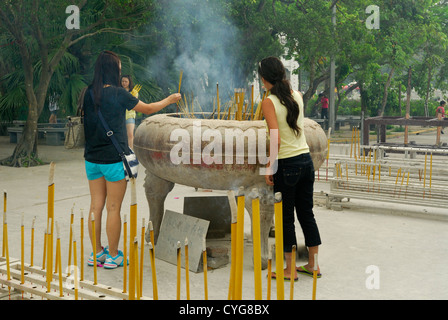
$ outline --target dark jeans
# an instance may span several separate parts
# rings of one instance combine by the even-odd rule
[[[285,159],[278,159],[278,171],[274,176],[274,192],[282,192],[283,224],[284,252],[291,252],[293,245],[297,245],[294,222],[294,210],[295,210],[305,238],[305,246],[310,247],[317,246],[321,244],[320,234],[314,217],[313,208],[313,196],[315,176],[313,163],[310,154],[306,153],[301,155]]]
[[[321,119],[328,119],[328,108],[322,108],[321,111]]]

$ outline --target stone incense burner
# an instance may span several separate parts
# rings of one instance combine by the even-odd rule
[[[146,170],[146,174],[144,187],[150,211],[150,219],[153,224],[155,241],[157,241],[164,212],[164,203],[168,194],[173,188],[175,183],[193,187],[217,190],[237,190],[243,186],[247,196],[252,189],[257,187],[260,197],[261,242],[262,264],[263,269],[267,268],[268,250],[268,236],[274,213],[273,205],[274,199],[272,187],[267,186],[264,179],[259,170],[266,166],[261,163],[262,158],[255,154],[254,144],[259,143],[268,150],[269,140],[260,138],[266,131],[266,125],[264,121],[242,121],[206,119],[202,113],[195,118],[177,114],[162,114],[149,117],[143,121],[136,131],[134,142],[135,152],[141,164]],[[305,133],[307,142],[309,146],[315,170],[319,168],[327,157],[327,137],[320,125],[305,117]],[[229,133],[233,134],[235,141],[246,135],[243,149],[234,142],[232,147],[224,144],[229,143]],[[211,140],[221,145],[222,156],[217,152],[218,148],[211,152],[212,147]],[[251,197],[245,196],[246,201],[245,206],[251,217]],[[145,237],[149,242],[149,231]]]

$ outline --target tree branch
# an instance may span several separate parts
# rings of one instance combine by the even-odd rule
[[[125,34],[126,31],[130,31],[133,29],[131,28],[127,29],[111,28],[102,28],[92,33],[86,34],[77,38],[77,39],[71,41],[68,45],[69,47],[75,44],[84,39],[104,32],[111,33],[121,34]],[[119,31],[123,31],[124,32],[119,32]]]

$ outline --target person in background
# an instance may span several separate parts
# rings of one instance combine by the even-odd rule
[[[130,148],[133,149],[134,132],[135,128],[136,118],[136,112],[133,110],[126,110],[126,126],[127,130],[128,142]],[[134,88],[134,85],[132,79],[130,75],[123,75],[121,78],[121,86],[126,90],[131,93]],[[134,97],[138,98],[138,93],[136,93]]]
[[[57,123],[57,112],[59,109],[58,103],[59,95],[55,93],[49,97],[49,105],[48,103],[49,109],[51,114],[49,119],[49,123],[53,123],[53,124]]]
[[[273,186],[275,193],[281,192],[282,196],[284,248],[286,267],[284,274],[285,280],[298,280],[297,273],[312,275],[315,262],[314,255],[318,253],[318,249],[321,242],[320,235],[313,211],[313,194],[315,175],[313,163],[305,136],[304,125],[304,110],[302,94],[291,90],[290,84],[286,79],[285,69],[281,61],[275,57],[264,58],[259,64],[258,71],[266,89],[270,91],[270,95],[262,102],[262,108],[269,131],[278,130],[278,154],[272,154],[276,152],[270,149],[270,159],[276,159],[278,164],[276,172],[269,172],[264,176],[267,184]],[[292,246],[297,244],[294,222],[295,218],[294,210],[305,237],[305,243],[309,251],[309,258],[307,264],[298,268],[291,265]],[[318,267],[318,277],[322,276]],[[272,167],[271,160],[268,168]]]
[[[322,93],[318,96],[320,97],[321,109],[321,119],[325,119],[324,118],[328,120],[328,105],[329,101],[325,94]]]
[[[439,120],[441,120],[445,118],[445,108],[446,102],[443,100],[441,100],[439,105],[436,110],[436,115]],[[445,131],[441,130],[441,133],[444,134],[444,132]]]
[[[126,130],[125,117],[126,110],[132,110],[146,114],[152,114],[157,112],[169,105],[178,102],[181,98],[180,93],[173,94],[160,101],[148,104],[141,101],[120,86],[121,62],[118,56],[110,51],[104,51],[98,56],[95,66],[93,82],[86,91],[83,104],[84,120],[85,146],[84,156],[85,160],[85,168],[89,186],[90,196],[90,206],[89,213],[93,213],[95,222],[96,243],[91,243],[96,249],[97,263],[109,269],[113,269],[124,264],[123,252],[118,247],[121,230],[121,217],[120,213],[123,199],[127,188],[127,184],[122,160],[101,122],[98,115],[99,110],[123,150],[129,150]],[[101,231],[102,213],[105,206],[107,211],[106,232],[109,245],[105,249],[102,245]],[[87,264],[93,267],[94,261],[92,252]],[[92,242],[92,227],[89,222],[89,234]]]
[[[439,105],[436,110],[436,116],[440,116],[439,115],[443,118],[445,118],[445,108],[444,110],[446,103],[444,100],[441,100]]]

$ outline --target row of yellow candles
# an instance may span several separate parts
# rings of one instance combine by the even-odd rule
[[[236,217],[232,216],[231,231],[231,269],[228,298],[230,300],[242,300],[243,263],[244,257],[244,211],[245,197],[242,193],[242,187],[237,198],[237,213]],[[254,281],[255,300],[262,300],[261,252],[260,223],[260,200],[256,190],[252,190],[252,223],[253,245]],[[274,213],[275,227],[276,266],[277,300],[284,300],[284,274],[283,269],[284,265],[283,250],[283,223],[282,202],[281,193],[275,193]],[[268,262],[267,300],[271,300],[271,279],[272,257],[270,251]],[[313,271],[313,290],[312,299],[316,300],[317,270],[317,253],[315,256],[315,268]],[[296,249],[294,245],[292,252],[291,259],[291,265],[295,266],[296,255],[295,255]],[[290,282],[290,299],[293,300],[294,285],[294,281]],[[234,193],[229,191],[228,196],[231,207],[234,197]]]
[[[378,181],[381,182],[381,163],[376,164],[377,155],[377,151],[375,148],[373,158],[375,164],[371,164],[372,154],[372,149],[369,150],[368,155],[366,161],[366,154],[363,148],[363,155],[362,160],[362,164],[360,164],[360,175],[366,175],[369,182],[372,175],[372,181],[375,181],[376,171],[376,167],[378,167]],[[426,188],[426,183],[428,160],[428,153],[425,153],[424,169],[418,171],[420,182],[422,179],[422,172],[423,174],[423,188]],[[433,158],[433,155],[434,154],[430,153],[429,168],[429,187],[431,190],[432,184]],[[403,185],[406,173],[404,169],[398,167],[395,185],[397,185],[400,177],[402,178],[401,183]],[[335,168],[337,178],[342,178],[342,163],[336,163]],[[348,163],[345,164],[346,170],[346,176],[347,182],[349,177],[348,170]],[[407,181],[406,186],[409,186],[409,181],[410,171],[408,168],[407,173]],[[358,165],[359,164],[355,163],[355,174],[358,175]],[[391,176],[391,166],[389,166],[389,176]],[[423,191],[423,198],[425,194]],[[356,152],[355,154],[355,160],[356,158]]]
[[[130,300],[137,298],[138,299],[142,296],[143,280],[143,267],[144,245],[141,246],[140,271],[138,269],[138,244],[137,237],[132,238],[136,233],[136,201],[135,196],[131,196],[131,201],[130,252],[129,266],[130,270],[129,292],[134,294],[134,296],[129,295]],[[51,227],[53,224],[52,212],[53,204],[48,204],[49,211],[44,240],[43,263],[42,270],[47,265],[46,273],[47,291],[50,292],[52,277],[52,240]],[[72,207],[72,211],[70,220],[69,253],[68,263],[71,265],[71,258],[73,253],[73,262],[75,269],[74,275],[75,279],[75,299],[78,300],[78,293],[77,252],[77,242],[74,236],[74,216]],[[151,220],[150,223],[150,242],[149,246],[153,285],[153,299],[158,299],[156,270],[155,269],[154,234]],[[6,217],[7,195],[6,190],[4,193],[4,207],[3,248],[2,255],[7,257],[8,280],[11,280],[9,268],[9,254],[7,238],[7,221]],[[61,251],[59,229],[57,224],[58,233],[56,247],[56,254],[55,273],[59,271],[59,280],[60,296],[63,297],[63,291],[61,269]],[[84,274],[83,265],[83,248],[84,228],[83,215],[81,210],[81,272],[80,281],[83,281]],[[24,284],[24,224],[22,217],[21,234],[21,246],[22,250],[21,255],[22,272],[21,283]],[[207,264],[205,246],[204,242],[203,258],[204,264],[205,298],[208,299],[207,280]],[[127,215],[124,215],[123,230],[124,228],[124,257],[127,257]],[[30,266],[33,266],[34,256],[34,225],[35,219],[34,217],[31,232],[31,262]],[[93,266],[94,276],[94,285],[97,285],[97,273],[96,246],[93,246],[93,252],[94,262]],[[92,236],[92,243],[96,243],[95,219],[93,213],[91,214]],[[125,260],[123,267],[124,280],[123,289],[123,293],[127,292],[126,282],[127,278],[127,264]],[[49,191],[49,201],[54,200],[54,184],[50,178]],[[188,275],[188,245],[186,239],[186,259],[187,283],[189,283]],[[143,218],[142,222],[141,243],[144,244],[145,222]],[[131,181],[131,194],[135,194],[135,181]],[[51,178],[54,172],[54,165],[51,166]],[[189,284],[187,286],[187,297],[189,300]],[[67,276],[71,275],[69,269]],[[180,290],[180,282],[178,286]]]
[[[229,290],[229,299],[242,300],[242,272],[244,252],[244,195],[238,195],[236,219],[232,219],[231,235],[232,239],[232,260]],[[130,266],[129,300],[142,297],[143,277],[143,245],[141,249],[140,273],[138,269],[138,243],[136,235],[136,214],[135,181],[132,181],[131,194],[131,209]],[[275,216],[276,239],[277,299],[284,300],[283,256],[282,207],[281,194],[277,193],[274,206]],[[255,300],[261,300],[261,254],[259,197],[255,196],[252,201],[253,215],[252,219],[253,231]],[[50,291],[52,275],[52,236],[53,216],[51,211],[54,204],[49,204],[47,227],[45,234],[43,262],[44,270],[47,261],[47,292]],[[151,221],[150,224],[150,258],[152,267],[153,293],[154,299],[158,299],[154,247],[154,236]],[[60,296],[63,296],[62,285],[60,231],[57,223],[56,257],[55,272],[59,273]],[[3,251],[7,258],[7,275],[10,280],[6,214],[7,195],[4,191],[4,206]],[[72,208],[70,227],[69,266],[71,261],[71,250],[73,245],[73,254],[75,270],[77,270],[77,242],[74,237],[73,212]],[[204,289],[205,299],[208,299],[207,269],[207,258],[204,238],[203,251],[204,281]],[[185,239],[185,263],[187,299],[190,299],[188,268],[188,240]],[[24,283],[24,224],[22,215],[21,236],[21,257],[22,271],[21,282]],[[81,211],[81,282],[84,276],[83,267],[83,247],[84,219]],[[177,298],[180,299],[180,241],[177,248],[178,263]],[[97,284],[97,266],[95,245],[93,246],[94,268],[94,284]],[[92,232],[92,244],[96,241],[95,220],[92,212],[91,216]],[[33,265],[34,247],[34,217],[32,226],[31,259],[31,266]],[[49,193],[54,193],[54,184],[52,180],[55,168],[53,164],[50,175]],[[271,259],[268,260],[268,297],[270,300]],[[75,271],[75,299],[78,299],[78,275]],[[125,260],[124,265],[124,283],[123,292],[126,293],[126,280],[127,264]],[[123,225],[124,229],[124,244],[127,236],[127,219],[125,214]],[[145,231],[143,218],[141,240],[143,244]],[[291,281],[290,298],[293,298],[294,281]],[[50,194],[49,199],[54,201],[54,194]],[[124,257],[126,257],[127,249],[124,245]],[[313,298],[315,298],[315,282],[313,288]],[[295,253],[292,260],[295,266]],[[135,296],[130,296],[132,291]],[[137,292],[134,291],[137,285]]]
[[[176,282],[177,286],[176,295],[176,299],[179,300],[181,299],[181,253],[182,247],[180,241],[178,241],[176,247],[176,255],[177,273]],[[188,300],[190,300],[190,291],[189,268],[189,245],[188,238],[185,239],[184,249],[185,263],[184,267],[185,271],[185,276],[186,298]],[[208,278],[207,274],[208,270],[207,259],[206,242],[204,237],[202,247],[203,245],[202,252],[203,271],[204,283],[204,299],[208,301]]]

